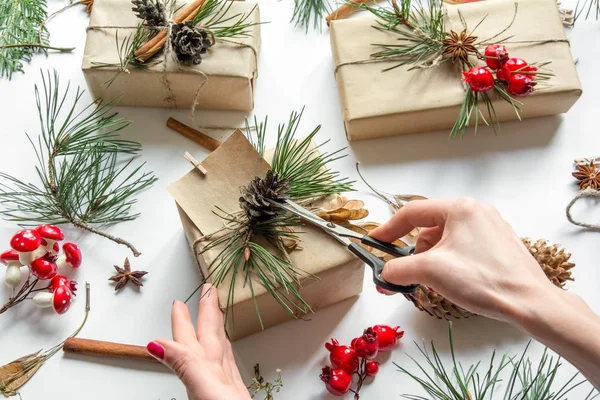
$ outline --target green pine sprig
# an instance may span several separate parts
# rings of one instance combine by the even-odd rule
[[[578,386],[584,384],[587,380],[577,380],[579,373],[571,377],[566,383],[559,387],[555,388],[555,379],[561,366],[560,358],[556,359],[548,355],[547,348],[536,366],[527,356],[528,345],[520,356],[511,356],[505,355],[496,363],[496,352],[494,351],[486,368],[481,371],[482,361],[470,366],[466,369],[457,359],[455,353],[452,326],[450,321],[449,326],[449,335],[451,362],[448,366],[443,362],[433,342],[431,342],[431,352],[423,345],[415,344],[425,360],[424,364],[409,356],[418,368],[421,374],[414,373],[394,362],[401,372],[418,382],[429,395],[438,400],[479,400],[492,399],[497,389],[497,385],[502,381],[501,377],[504,370],[510,370],[510,376],[504,387],[503,400],[567,400],[566,395]],[[412,400],[429,400],[429,397],[405,394],[404,398]],[[592,389],[584,400],[593,400],[599,395]]]
[[[574,13],[574,24],[579,18],[583,17],[586,20],[591,16],[598,20],[600,19],[600,0],[578,0]]]
[[[234,325],[234,318],[232,305],[235,298],[236,281],[242,278],[244,287],[248,287],[251,292],[260,324],[264,327],[255,292],[255,284],[260,284],[290,315],[297,316],[311,312],[310,306],[303,298],[300,292],[303,279],[318,279],[317,277],[294,266],[287,253],[286,242],[297,242],[302,238],[292,230],[301,225],[301,221],[292,214],[279,214],[269,219],[257,221],[242,212],[229,213],[217,206],[214,213],[224,221],[224,228],[203,237],[203,241],[209,242],[200,252],[219,249],[219,252],[208,267],[210,273],[204,278],[203,283],[210,282],[217,287],[227,282],[228,286],[226,321],[230,318]],[[307,204],[319,198],[352,190],[352,182],[329,169],[331,163],[343,157],[340,150],[330,153],[319,154],[319,149],[328,142],[313,146],[313,140],[320,129],[319,125],[303,139],[295,139],[303,113],[293,111],[287,122],[278,126],[277,142],[270,168],[279,178],[286,179],[289,184],[288,198],[301,204]],[[268,127],[268,118],[261,122],[255,117],[255,134],[251,130],[247,121],[248,138],[259,154],[264,155],[266,147],[265,140]],[[272,245],[271,249],[265,248],[259,238],[264,239]]]
[[[52,74],[48,71],[46,75],[42,74],[42,88],[34,87],[40,123],[40,134],[37,139],[27,135],[37,155],[36,172],[39,180],[38,184],[25,182],[6,173],[0,172],[0,214],[8,220],[24,224],[70,224],[86,231],[91,232],[128,247],[136,256],[140,254],[134,246],[127,241],[104,232],[100,227],[136,219],[139,214],[131,214],[131,208],[136,202],[135,195],[151,186],[156,180],[152,173],[142,171],[144,163],[135,165],[134,160],[141,150],[141,144],[119,138],[119,132],[129,125],[129,121],[117,117],[113,109],[114,103],[89,103],[82,108],[80,104],[84,92],[78,88],[72,96],[69,84],[62,88],[57,71]]]
[[[39,53],[47,54],[47,50],[55,50],[61,52],[70,52],[75,48],[57,47],[49,45],[49,35],[44,23],[48,20],[46,0],[2,0],[0,4],[0,78],[6,77],[10,80],[14,72],[23,72],[24,63],[30,62],[34,54]]]
[[[233,1],[221,0],[207,0],[206,4],[194,18],[193,21],[194,25],[199,25],[203,28],[208,29],[213,33],[216,38],[232,38],[247,37],[251,35],[250,28],[263,23],[250,22],[249,20],[256,8],[256,6],[248,13],[239,13],[232,15],[227,15],[233,5]]]
[[[297,27],[303,27],[307,33],[311,25],[316,30],[321,30],[324,17],[332,11],[327,0],[294,0],[294,9],[291,21]]]

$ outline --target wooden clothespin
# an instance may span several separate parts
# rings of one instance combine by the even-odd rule
[[[204,175],[206,175],[208,171],[201,165],[199,161],[194,158],[190,153],[186,151],[184,154],[185,159],[191,163],[194,167]]]

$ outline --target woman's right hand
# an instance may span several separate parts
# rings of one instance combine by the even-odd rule
[[[547,296],[556,293],[556,289],[548,280],[539,265],[510,226],[494,208],[471,199],[423,200],[410,202],[396,213],[390,221],[371,232],[371,236],[380,240],[390,242],[406,235],[416,227],[422,228],[417,240],[414,256],[395,259],[387,263],[381,277],[394,284],[405,285],[419,283],[430,287],[454,303],[472,312],[508,322],[522,322],[532,296]]]

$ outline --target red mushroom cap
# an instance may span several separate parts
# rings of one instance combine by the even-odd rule
[[[19,260],[19,254],[16,250],[12,249],[6,251],[1,254],[0,255],[0,262],[1,262],[6,265],[8,261],[12,261]]]
[[[47,224],[39,226],[36,230],[42,238],[52,240],[59,241],[64,239],[64,235],[62,231],[56,226]]]
[[[67,262],[72,265],[73,268],[77,268],[81,265],[82,261],[82,256],[81,252],[79,248],[75,243],[68,242],[63,245],[63,250],[65,254]]]
[[[32,274],[37,278],[41,280],[47,280],[53,278],[57,274],[58,270],[57,264],[50,258],[46,256],[37,259],[32,262],[30,268]]]
[[[37,249],[40,245],[42,240],[40,235],[37,231],[29,229],[23,229],[16,233],[12,238],[10,244],[13,249],[20,252],[31,252]]]
[[[65,286],[69,288],[74,296],[77,289],[77,282],[70,280],[67,276],[63,275],[55,275],[51,280],[48,288],[50,292],[54,292],[57,288],[61,286]]]
[[[66,313],[69,308],[71,304],[72,299],[72,295],[71,291],[67,286],[61,285],[54,291],[53,298],[53,308],[57,314],[62,314]]]

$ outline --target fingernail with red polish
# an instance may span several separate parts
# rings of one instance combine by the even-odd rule
[[[165,353],[164,349],[161,345],[156,342],[152,341],[151,343],[150,341],[146,347],[146,349],[150,355],[151,355],[157,359],[162,361],[164,358],[164,353]]]
[[[385,295],[386,293],[380,286],[376,285],[376,290],[380,293]]]

